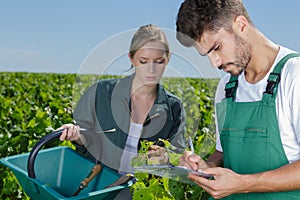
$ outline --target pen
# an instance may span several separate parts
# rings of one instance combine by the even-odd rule
[[[189,136],[188,140],[189,138],[189,144],[192,154],[194,154],[194,149],[193,142],[190,136]]]
[[[116,130],[114,127],[113,129],[101,131],[97,131],[97,133],[102,133],[111,132],[115,132]],[[86,131],[88,130],[84,128],[80,128],[80,131]]]

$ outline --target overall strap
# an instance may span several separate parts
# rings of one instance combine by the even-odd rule
[[[233,101],[235,100],[236,92],[238,85],[238,76],[231,76],[229,81],[226,83],[225,90],[225,96],[228,101]]]
[[[263,95],[263,98],[264,100],[272,98],[274,101],[276,96],[278,87],[281,77],[281,71],[284,65],[288,60],[288,59],[300,56],[300,54],[298,53],[291,53],[282,58],[276,65],[274,69],[270,74],[268,78],[268,82],[267,85],[266,90]]]

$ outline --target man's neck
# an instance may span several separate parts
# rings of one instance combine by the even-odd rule
[[[258,82],[264,78],[268,73],[274,63],[275,60],[279,51],[279,46],[272,42],[259,32],[258,32],[255,39],[256,41],[252,47],[252,57],[250,62],[245,70],[245,77],[247,81],[248,82],[254,84]]]

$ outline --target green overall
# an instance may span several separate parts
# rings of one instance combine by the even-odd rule
[[[268,84],[261,101],[251,102],[235,102],[235,96],[238,85],[238,76],[232,76],[227,84],[225,89],[226,95],[222,102],[216,105],[218,124],[218,128],[220,135],[221,144],[223,149],[224,167],[230,169],[239,174],[253,174],[278,168],[289,163],[285,154],[281,140],[276,113],[275,101],[280,77],[281,70],[287,60],[293,57],[299,56],[299,54],[289,54],[280,61],[275,67],[268,79]],[[265,200],[281,200],[300,199],[300,191],[288,191],[290,192],[260,193],[234,194],[223,199]]]

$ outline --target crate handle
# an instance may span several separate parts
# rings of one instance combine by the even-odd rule
[[[36,177],[34,169],[34,163],[37,155],[39,151],[42,147],[42,146],[51,141],[59,137],[65,129],[61,129],[61,130],[56,131],[49,134],[45,136],[37,143],[36,144],[31,151],[29,156],[28,159],[27,167],[28,171],[28,177],[35,179]]]

